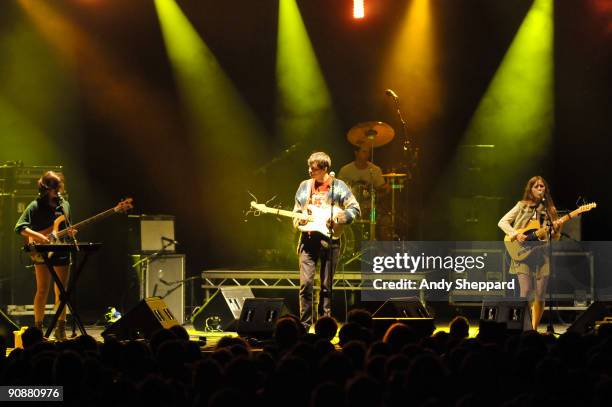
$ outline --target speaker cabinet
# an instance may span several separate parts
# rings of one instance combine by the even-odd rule
[[[417,297],[399,297],[397,298],[391,298],[385,301],[373,314],[373,318],[429,318],[430,316],[427,310]]]
[[[195,329],[202,331],[212,332],[217,331],[235,331],[237,328],[237,321],[239,320],[243,306],[246,300],[254,297],[252,290],[246,286],[232,286],[228,287],[223,287],[219,290],[201,307],[195,312],[192,318],[192,322]]]
[[[14,347],[14,336],[13,332],[19,330],[18,325],[14,322],[0,309],[0,335],[6,338],[8,347]]]
[[[532,330],[531,313],[528,301],[485,301],[482,306],[480,320],[488,323],[493,322],[504,324],[508,330]]]
[[[163,299],[179,323],[184,323],[185,295],[185,291],[183,281],[185,278],[185,255],[179,254],[168,254],[157,256],[149,260],[142,262],[138,270],[137,269],[140,279],[140,299],[157,296]],[[140,255],[131,256],[134,264],[144,257]]]
[[[162,241],[162,237],[175,239],[174,216],[168,215],[128,215],[128,227],[129,247],[131,252],[150,253],[160,251],[166,242]],[[175,244],[165,245],[165,252],[175,252]]]
[[[23,305],[32,304],[35,292],[35,280],[32,269],[26,269],[32,263],[22,249],[24,242],[23,238],[15,233],[13,229],[17,221],[29,203],[37,197],[32,194],[0,194],[0,260],[0,304],[6,305]]]
[[[418,337],[424,337],[429,336],[435,331],[435,325],[427,310],[417,297],[400,297],[396,298],[391,298],[385,301],[373,314],[373,326],[375,337],[382,338],[390,326],[396,322],[400,322],[412,329]]]
[[[149,340],[153,333],[163,328],[169,328],[179,324],[172,312],[166,304],[164,300],[158,297],[151,297],[143,300],[134,308],[129,311],[118,320],[101,333],[104,338],[112,334],[121,340],[144,338]]]
[[[574,332],[582,334],[588,333],[594,330],[596,322],[602,320],[606,317],[612,316],[612,301],[596,301],[588,307],[589,308],[579,315],[575,322],[568,328],[567,332]]]
[[[279,317],[288,313],[283,298],[247,298],[244,302],[239,321],[237,331],[239,335],[243,336],[261,338],[268,338],[273,335],[275,324]]]

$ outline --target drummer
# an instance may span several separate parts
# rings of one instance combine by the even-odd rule
[[[377,193],[386,192],[390,190],[390,186],[386,182],[382,174],[382,169],[368,160],[371,155],[371,146],[363,144],[355,147],[354,151],[355,159],[341,168],[339,173],[338,178],[348,183],[352,187],[356,186],[365,187],[367,191],[373,185]]]

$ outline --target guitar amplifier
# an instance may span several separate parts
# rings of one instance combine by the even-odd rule
[[[141,263],[137,270],[140,282],[140,298],[143,299],[150,297],[159,297],[164,300],[170,310],[180,324],[184,323],[185,293],[183,281],[185,278],[185,255],[181,254],[167,254],[157,256]],[[141,260],[145,256],[139,255],[131,255],[133,264]]]
[[[161,250],[165,243],[162,238],[174,239],[175,235],[174,225],[175,217],[170,215],[128,215],[128,236],[129,240],[128,244],[130,252],[135,253],[153,253]],[[173,253],[176,249],[174,244],[170,244],[165,247],[165,252]]]
[[[35,280],[31,269],[27,269],[32,265],[29,259],[22,249],[24,242],[23,238],[14,232],[15,224],[29,203],[38,196],[34,194],[17,195],[13,194],[0,194],[0,256],[1,260],[0,265],[0,305],[23,305],[32,304],[35,291]],[[53,297],[49,296],[48,301],[53,301]]]
[[[572,218],[563,224],[562,231],[563,234],[562,239],[570,239],[572,240],[581,241],[581,226],[582,216],[577,216]],[[571,212],[570,210],[558,210],[558,216],[561,217]]]
[[[0,192],[27,194],[38,194],[38,186],[37,181],[46,171],[54,171],[62,175],[62,166],[24,166],[19,163],[11,163],[11,164],[0,166],[0,186],[2,189]]]

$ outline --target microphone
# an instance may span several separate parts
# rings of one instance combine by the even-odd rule
[[[332,172],[329,172],[329,175],[331,178],[335,178],[335,174],[336,175],[334,171],[330,171]]]
[[[385,92],[386,95],[391,97],[397,100],[398,99],[399,99],[398,95],[391,89],[386,89]]]
[[[176,240],[163,236],[161,238],[162,242],[163,241],[174,244],[175,245],[179,245],[179,242]]]

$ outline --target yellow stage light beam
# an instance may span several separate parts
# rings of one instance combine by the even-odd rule
[[[414,132],[423,131],[426,127],[436,116],[440,110],[442,94],[437,64],[439,58],[437,40],[433,24],[431,0],[413,0],[407,7],[405,16],[398,33],[387,54],[380,79],[379,89],[391,88],[395,90],[401,99],[402,108],[409,131]]]
[[[308,138],[308,143],[313,145],[313,148],[320,148],[319,144],[322,140],[339,135],[339,127],[328,87],[322,73],[297,4],[295,0],[280,0],[277,45],[276,73],[277,87],[277,106],[276,110],[277,132],[283,142],[289,145]]]
[[[233,160],[234,168],[242,172],[236,176],[244,176],[249,167],[259,156],[261,141],[265,134],[258,120],[241,96],[213,54],[174,0],[155,0],[156,7],[166,47],[184,103],[189,113],[196,143],[201,149],[202,158],[219,154]]]

